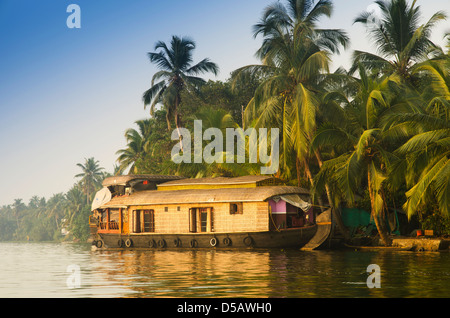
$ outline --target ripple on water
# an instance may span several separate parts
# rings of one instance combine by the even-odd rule
[[[445,297],[450,294],[450,253],[394,253],[338,251],[303,252],[292,250],[258,250],[226,251],[218,250],[114,251],[91,251],[90,246],[85,244],[27,243],[0,243],[0,297],[53,297],[81,298],[110,297],[196,297],[202,298],[215,297],[257,297],[293,298],[322,297]],[[381,288],[377,290],[366,288],[367,268],[372,263],[381,267]],[[67,281],[72,273],[67,271],[69,265],[80,266],[80,287],[72,289],[68,287]]]

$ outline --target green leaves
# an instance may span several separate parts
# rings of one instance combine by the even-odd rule
[[[355,147],[355,152],[357,156],[358,160],[359,160],[367,155],[372,155],[371,147],[373,142],[377,139],[378,134],[380,131],[380,129],[372,129],[368,130],[365,130],[360,137]]]
[[[78,178],[81,177],[80,181],[82,185],[83,189],[86,194],[86,202],[89,203],[90,197],[101,182],[104,176],[102,170],[105,170],[99,166],[99,161],[92,158],[88,158],[90,159],[85,159],[85,164],[78,163],[77,166],[81,168],[83,172],[74,176]]]
[[[147,90],[143,95],[144,108],[151,104],[151,115],[153,116],[157,105],[161,104],[167,109],[167,117],[168,129],[171,129],[170,120],[175,119],[178,128],[179,117],[178,108],[181,104],[181,91],[186,90],[192,94],[196,93],[199,87],[206,82],[197,76],[198,75],[210,72],[217,76],[220,67],[207,58],[192,66],[193,58],[193,51],[196,47],[195,43],[192,39],[173,36],[169,47],[166,43],[159,41],[155,44],[155,49],[160,51],[148,53],[149,60],[161,70],[153,76],[152,83],[152,87]]]
[[[442,12],[437,12],[424,24],[419,24],[420,9],[415,1],[399,0],[375,0],[382,14],[376,22],[368,11],[356,17],[355,22],[365,24],[378,50],[377,54],[358,51],[353,52],[353,64],[348,73],[341,69],[330,75],[329,70],[332,55],[349,44],[348,36],[340,30],[318,28],[319,19],[331,16],[333,5],[331,0],[288,0],[275,2],[265,9],[260,20],[253,28],[254,36],[262,38],[262,44],[256,54],[262,64],[242,67],[233,73],[232,88],[238,88],[250,78],[259,78],[256,89],[243,114],[232,114],[243,118],[244,127],[264,128],[281,128],[282,170],[280,176],[292,181],[296,170],[298,183],[305,182],[302,178],[309,180],[316,197],[326,191],[329,199],[334,204],[344,201],[351,204],[369,193],[373,215],[381,215],[386,205],[386,196],[396,197],[398,207],[404,203],[410,216],[421,211],[423,207],[436,202],[443,214],[448,214],[449,193],[448,154],[450,142],[448,121],[450,117],[450,62],[448,54],[431,42],[431,33],[437,23],[447,18]],[[170,47],[161,42],[157,44],[158,52],[148,56],[161,70],[154,75],[151,89],[146,92],[145,99],[153,107],[163,101],[170,118],[175,113],[178,88],[194,93],[202,84],[202,79],[196,76],[206,72],[216,73],[214,64],[206,58],[193,67],[191,53],[196,44],[186,39],[186,48],[181,50],[183,39],[173,40]],[[185,167],[200,175],[211,173],[236,173],[238,169],[224,166]],[[209,119],[222,126],[218,113]]]
[[[408,199],[404,206],[405,209],[409,217],[410,217],[416,213],[418,208],[428,203],[428,197],[433,194],[437,197],[440,211],[444,216],[449,216],[450,198],[450,159],[447,158],[450,154],[449,150],[446,155],[442,157],[439,161],[432,160],[422,173],[417,184],[406,193]]]
[[[381,0],[375,2],[378,6],[381,12],[382,17],[377,17],[376,23],[372,22],[373,13],[367,12],[363,12],[355,19],[354,23],[361,23],[367,26],[368,31],[377,47],[380,57],[374,54],[356,51],[354,55],[354,64],[351,70],[356,70],[355,65],[360,63],[370,70],[378,70],[386,74],[391,74],[394,72],[401,76],[404,81],[411,85],[415,85],[415,81],[411,78],[413,64],[427,59],[427,55],[431,49],[437,48],[436,46],[430,39],[432,30],[436,23],[446,19],[446,15],[441,11],[434,14],[426,24],[419,25],[420,14],[419,7],[415,5],[416,0],[409,6],[406,0]]]

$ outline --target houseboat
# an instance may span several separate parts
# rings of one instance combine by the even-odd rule
[[[316,212],[309,202],[310,196],[308,191],[298,187],[286,186],[278,179],[268,176],[249,176],[233,178],[218,178],[188,179],[170,176],[131,175],[107,178],[103,183],[104,188],[98,192],[93,203],[90,223],[94,246],[103,249],[202,248],[286,248],[291,247],[300,248],[309,242],[316,233],[318,227],[315,221]]]

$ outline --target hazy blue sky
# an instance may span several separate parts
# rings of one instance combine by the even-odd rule
[[[73,176],[81,171],[75,164],[84,162],[84,158],[95,157],[107,171],[112,171],[117,151],[125,146],[124,131],[133,126],[135,121],[149,116],[141,101],[142,93],[148,88],[155,69],[148,61],[146,53],[153,50],[156,40],[169,41],[172,35],[189,36],[196,41],[195,62],[207,56],[219,65],[221,72],[217,79],[226,80],[232,70],[257,62],[253,56],[261,41],[253,38],[251,28],[260,19],[263,8],[275,0],[167,0],[163,1],[147,0],[116,1],[104,0],[0,0],[0,168],[0,205],[11,204],[15,198],[22,198],[26,204],[33,194],[48,198],[57,193],[66,191],[77,181]],[[321,24],[324,28],[342,28],[350,34],[353,49],[374,51],[362,26],[351,24],[354,17],[374,2],[371,0],[334,0],[335,10],[332,19],[323,20]],[[438,10],[450,11],[449,0],[419,0],[425,20]],[[68,29],[66,7],[73,2],[81,7],[81,29]],[[441,46],[444,30],[450,29],[449,21],[439,24],[433,38]],[[348,66],[351,49],[336,60],[335,66]]]

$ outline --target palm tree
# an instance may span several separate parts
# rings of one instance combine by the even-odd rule
[[[67,203],[65,195],[63,193],[59,193],[54,195],[48,200],[47,207],[47,216],[48,218],[52,218],[52,216],[55,220],[56,228],[59,229],[61,224],[59,224],[59,220],[63,217],[66,210],[66,207]]]
[[[447,47],[447,57],[450,58],[450,32],[448,32],[445,34],[445,38],[447,39],[446,49]]]
[[[152,77],[152,86],[143,94],[143,99],[145,107],[151,104],[151,115],[153,115],[157,104],[162,104],[167,111],[166,118],[169,132],[171,128],[170,120],[175,119],[177,129],[181,128],[180,104],[182,104],[181,93],[184,90],[194,94],[205,81],[197,75],[210,72],[217,76],[219,70],[218,66],[207,58],[192,66],[193,58],[193,52],[196,47],[195,42],[188,38],[181,38],[177,36],[173,36],[169,48],[164,42],[160,41],[156,43],[155,48],[158,52],[148,53],[150,62],[156,64],[160,70]]]
[[[120,165],[114,165],[113,167],[113,171],[112,176],[117,176],[122,175],[121,168],[120,170]]]
[[[117,160],[119,164],[119,173],[123,173],[130,166],[129,174],[137,174],[138,170],[136,165],[139,161],[144,159],[145,155],[149,152],[150,142],[149,138],[152,132],[152,121],[148,119],[145,120],[141,120],[134,122],[138,126],[138,130],[132,129],[128,129],[125,133],[125,137],[128,143],[126,149],[119,150],[116,154],[119,155]]]
[[[23,199],[15,199],[13,205],[12,205],[15,218],[16,219],[17,227],[16,233],[18,234],[20,224],[19,223],[19,218],[22,211],[25,210],[26,207],[22,200]]]
[[[397,149],[397,153],[404,158],[405,174],[406,179],[409,190],[406,194],[407,199],[404,208],[410,218],[424,207],[433,203],[437,203],[440,213],[446,217],[450,216],[450,126],[449,121],[443,118],[439,118],[430,114],[418,114],[405,114],[396,119],[409,126],[411,131],[415,130],[417,133],[413,136],[403,145]]]
[[[203,132],[210,128],[215,128],[220,129],[223,137],[222,153],[215,153],[214,155],[222,156],[222,162],[216,162],[208,163],[204,161],[201,163],[188,163],[172,164],[173,168],[177,173],[186,177],[190,177],[199,178],[208,176],[209,177],[214,177],[223,176],[227,177],[243,175],[248,175],[250,170],[255,171],[254,166],[248,163],[238,164],[227,164],[225,161],[226,155],[226,128],[232,128],[234,129],[239,128],[237,124],[230,113],[222,109],[214,109],[210,107],[204,107],[197,111],[192,117],[193,120],[201,120]],[[201,149],[205,149],[203,144]],[[192,140],[190,144],[194,144]]]
[[[276,58],[280,43],[280,40],[308,39],[313,41],[321,50],[325,50],[334,53],[339,53],[339,46],[346,48],[350,40],[344,31],[336,29],[321,29],[317,27],[317,22],[324,16],[331,17],[333,9],[333,5],[331,0],[286,0],[287,7],[278,1],[268,6],[263,13],[261,21],[253,27],[255,38],[259,35],[263,35],[263,43],[261,47],[257,52],[257,57],[264,61],[269,58]]]
[[[320,149],[324,147],[332,147],[336,153],[336,157],[325,162],[316,176],[314,191],[322,192],[326,184],[330,185],[336,207],[341,200],[353,203],[357,194],[361,194],[360,189],[367,185],[371,206],[371,213],[383,242],[386,246],[390,244],[384,220],[385,205],[384,182],[387,177],[388,169],[396,158],[390,151],[390,141],[388,135],[383,134],[383,130],[380,126],[380,118],[391,109],[392,105],[397,103],[395,87],[399,84],[397,77],[387,77],[369,76],[366,69],[359,65],[359,78],[351,78],[350,83],[353,89],[357,88],[356,94],[349,98],[341,93],[341,98],[346,118],[340,125],[326,124],[319,129],[312,142],[312,149]],[[330,97],[336,99],[339,93],[333,92]]]
[[[450,126],[449,122],[450,116],[450,70],[447,62],[440,57],[438,60],[431,60],[420,64],[416,71],[427,73],[429,79],[419,92],[414,92],[413,97],[409,99],[410,107],[391,115],[388,120],[385,129],[387,133],[402,141],[401,145],[395,152],[402,160],[392,167],[393,175],[389,183],[398,186],[405,182],[407,190],[406,195],[407,200],[404,206],[405,212],[411,217],[426,206],[437,205],[441,214],[448,217],[450,213],[450,142]]]
[[[380,9],[382,15],[377,23],[373,23],[373,12],[363,12],[353,21],[356,23],[361,23],[367,26],[368,30],[377,48],[380,55],[359,51],[354,52],[354,62],[350,72],[356,71],[360,62],[368,70],[376,70],[385,74],[390,74],[397,73],[407,84],[417,85],[417,79],[415,79],[412,73],[415,64],[426,60],[429,52],[438,48],[430,39],[431,33],[434,26],[440,21],[446,19],[445,13],[441,11],[437,12],[424,25],[419,25],[420,15],[420,6],[416,6],[417,0],[414,0],[410,6],[406,0],[377,0],[375,2]]]
[[[34,209],[38,209],[41,205],[41,201],[42,199],[35,195],[29,200],[28,208]]]
[[[82,184],[84,191],[86,195],[86,203],[89,204],[91,194],[94,192],[96,187],[100,186],[102,179],[103,174],[102,173],[103,168],[99,167],[99,162],[93,158],[88,158],[90,159],[85,159],[85,164],[78,163],[77,166],[81,168],[83,172],[74,176],[77,178],[81,177],[80,183]]]
[[[75,216],[80,212],[84,205],[84,195],[82,190],[79,184],[74,184],[72,188],[66,193],[66,198],[67,202],[66,207],[66,216],[68,220],[68,224],[72,224],[72,221]]]
[[[330,17],[333,7],[331,1],[324,0],[316,1],[289,0],[286,7],[278,2],[268,7],[264,12],[261,22],[254,26],[255,36],[263,35],[263,43],[257,54],[264,64],[247,66],[238,70],[236,80],[241,75],[249,72],[263,74],[264,79],[257,89],[254,97],[245,110],[246,127],[251,124],[256,128],[263,127],[279,127],[282,133],[281,148],[281,155],[284,177],[290,178],[292,169],[296,171],[298,185],[301,183],[301,171],[303,168],[310,183],[314,182],[310,164],[311,157],[315,157],[319,165],[323,164],[319,151],[311,154],[309,145],[317,125],[317,110],[320,104],[321,89],[320,84],[327,73],[331,54],[339,51],[340,46],[346,47],[348,43],[348,38],[344,32],[340,30],[319,29],[316,24],[319,19],[324,16]]]

